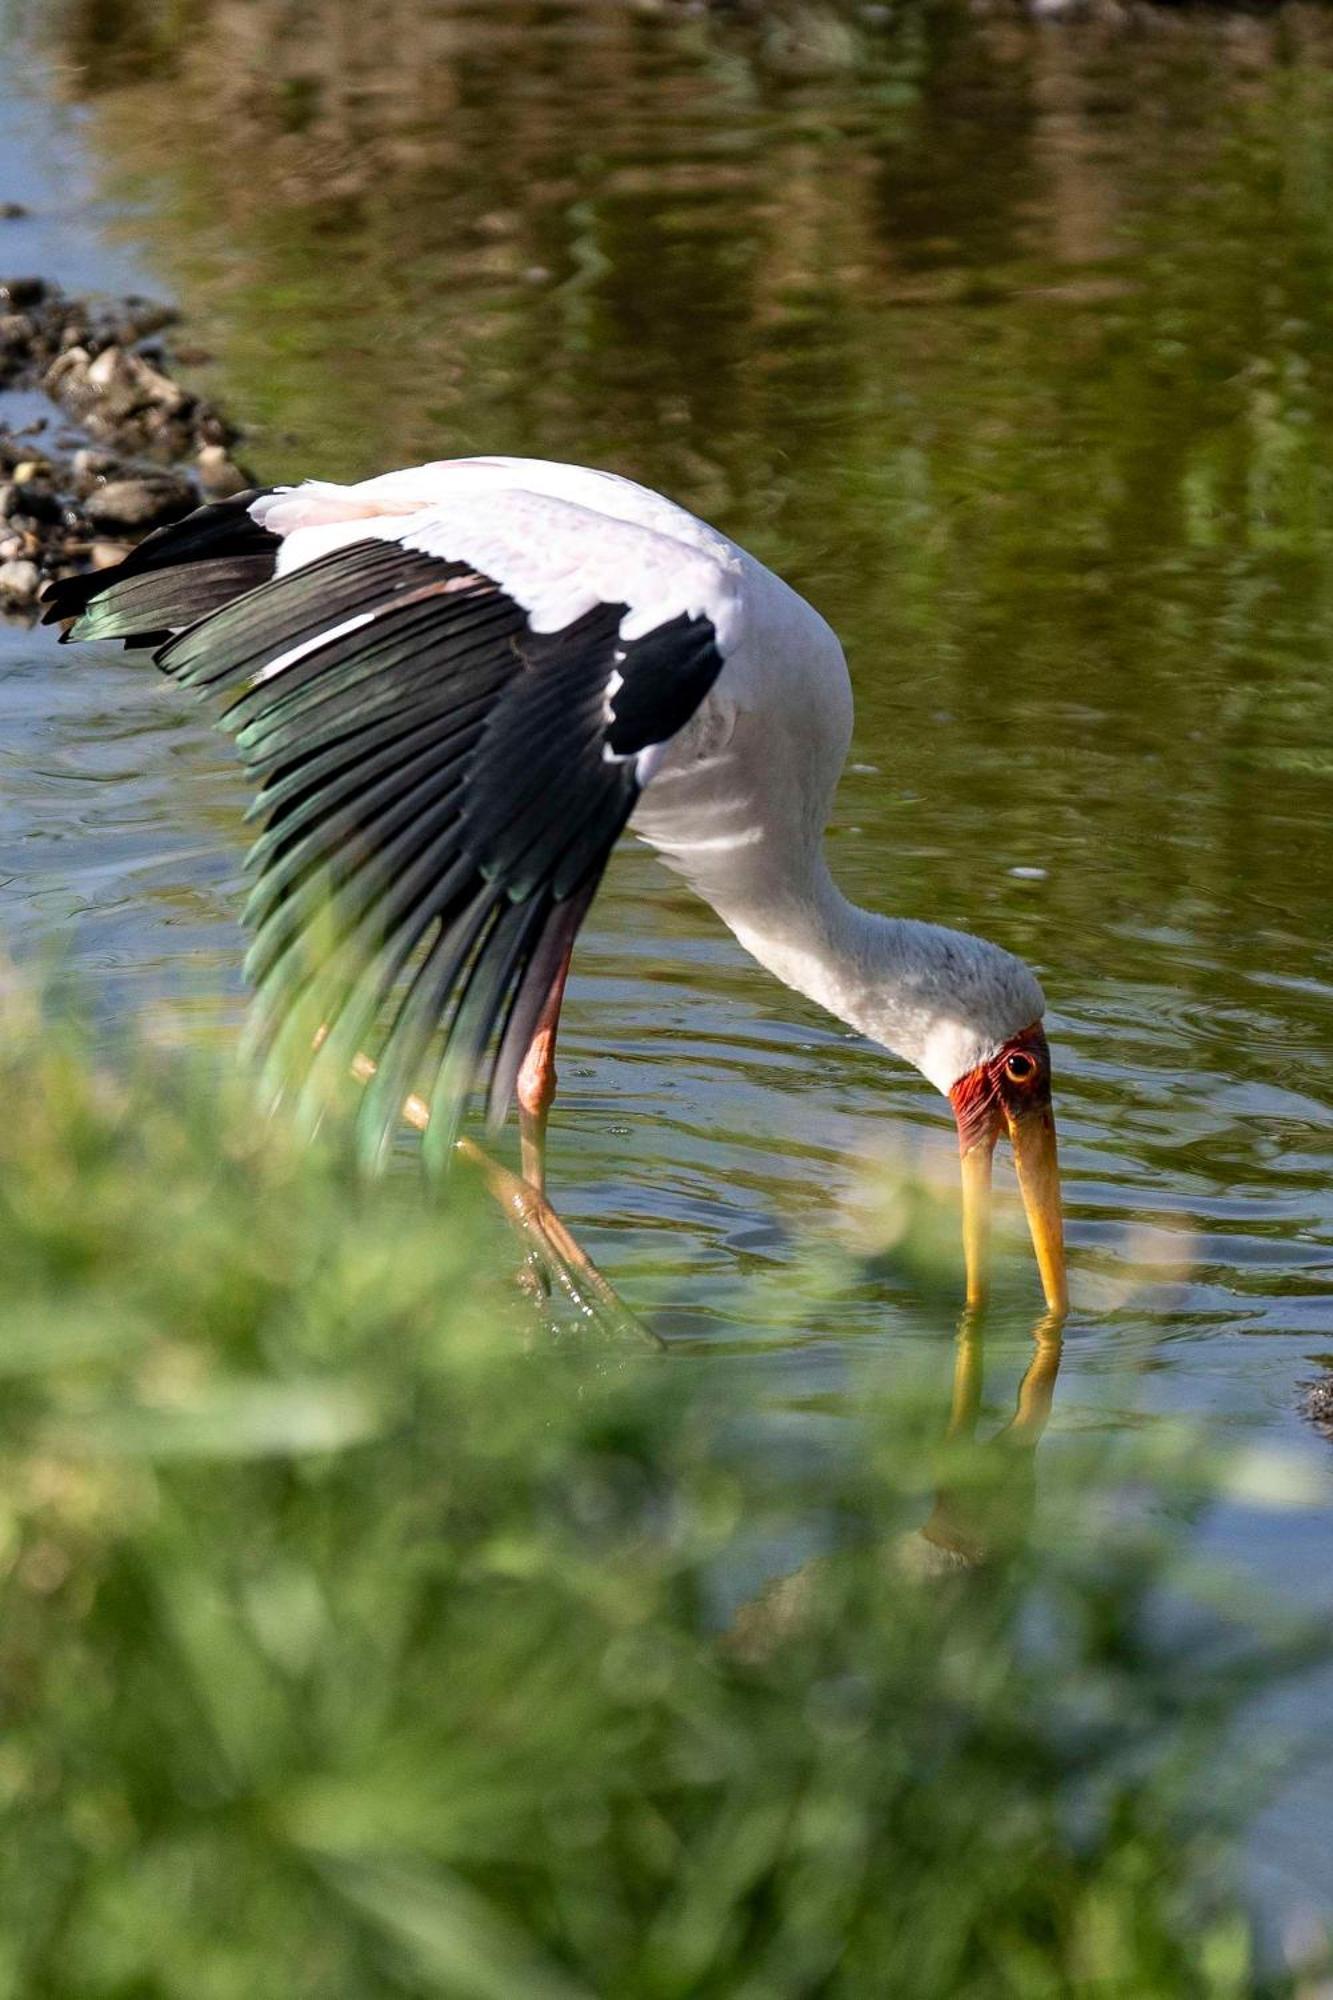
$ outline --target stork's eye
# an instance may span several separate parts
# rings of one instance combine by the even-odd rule
[[[1009,1054],[1005,1061],[1005,1074],[1010,1081],[1020,1085],[1029,1083],[1037,1073],[1037,1063],[1034,1057],[1021,1051]]]

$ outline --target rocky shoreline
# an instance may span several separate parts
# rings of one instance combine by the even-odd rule
[[[39,277],[0,278],[0,396],[7,391],[40,391],[53,409],[16,426],[6,423],[0,402],[0,613],[32,615],[47,580],[116,562],[144,534],[187,513],[204,500],[224,497],[253,483],[232,454],[240,434],[211,403],[180,384],[162,336],[177,320],[173,310],[142,298],[96,301],[74,298]]]

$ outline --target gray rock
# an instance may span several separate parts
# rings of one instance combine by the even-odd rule
[[[157,457],[181,457],[187,453],[193,441],[191,427],[186,416],[165,410],[150,408],[139,414],[135,421],[148,446]]]
[[[110,529],[147,529],[179,518],[198,504],[192,482],[171,473],[155,472],[111,481],[90,493],[84,503],[84,511],[96,527]]]
[[[76,344],[67,348],[52,362],[43,379],[43,386],[48,394],[57,400],[84,389],[92,360],[87,349],[81,345]]]
[[[140,406],[144,399],[137,395],[133,359],[121,346],[112,345],[105,348],[90,361],[84,374],[82,388],[99,398],[105,410],[112,415],[127,414],[131,410]]]
[[[36,564],[27,560],[10,560],[0,564],[0,600],[14,605],[27,606],[36,601],[41,582],[40,573]]]
[[[88,388],[97,394],[104,412],[115,419],[148,409],[174,414],[183,409],[189,400],[185,391],[141,357],[113,344],[102,351],[90,364],[86,378]]]
[[[30,275],[0,279],[0,302],[9,310],[18,310],[40,303],[47,295],[48,288],[45,279]]]
[[[42,476],[34,476],[22,482],[15,481],[12,488],[14,498],[8,510],[11,515],[24,517],[31,521],[47,524],[59,523],[63,514],[63,502],[49,479]]]
[[[92,447],[80,447],[74,451],[71,461],[71,470],[75,482],[90,483],[124,475],[125,469],[113,453]]]

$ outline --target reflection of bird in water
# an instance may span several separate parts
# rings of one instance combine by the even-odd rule
[[[545,1199],[545,1128],[555,1086],[554,1045],[571,950],[617,837],[628,823],[686,876],[762,965],[922,1071],[952,1102],[962,1154],[969,1301],[984,1295],[992,1151],[1002,1131],[1010,1134],[1048,1307],[1065,1310],[1064,1253],[1043,994],[1027,967],[994,944],[933,925],[870,914],[843,897],[826,867],[821,836],[849,742],[853,707],[843,652],[828,625],[791,588],[726,538],[660,496],[613,475],[533,460],[473,459],[436,463],[344,487],[319,482],[236,497],[151,536],[117,568],[52,586],[47,619],[76,619],[72,635],[151,646],[167,674],[218,697],[255,780],[265,828],[252,855],[256,1037],[280,1075],[304,1060],[310,1103],[354,1065],[368,1082],[358,1119],[368,1154],[383,1156],[410,1102],[434,1152],[446,1158],[468,1093],[484,1086],[493,1121],[518,1097],[523,1171],[522,1220],[555,1275],[598,1296],[609,1289],[558,1223]]]
[[[985,1443],[984,1449],[1007,1454],[1008,1470],[1002,1483],[987,1482],[979,1495],[975,1480],[941,1485],[926,1523],[900,1550],[919,1571],[977,1566],[1020,1545],[1035,1502],[1035,1451],[1050,1415],[1062,1349],[1059,1318],[1050,1314],[1034,1331],[1034,1352],[1019,1386],[1014,1416]],[[977,1315],[965,1314],[958,1333],[950,1419],[945,1433],[946,1443],[974,1444],[984,1383],[983,1334]]]
[[[976,1439],[984,1381],[983,1332],[979,1314],[965,1312],[957,1336],[951,1407],[943,1442],[960,1450],[958,1474],[938,1487],[930,1513],[921,1527],[897,1538],[891,1556],[899,1571],[922,1579],[978,1570],[1017,1555],[1025,1540],[1036,1498],[1036,1449],[1050,1416],[1062,1350],[1059,1315],[1047,1314],[1034,1329],[1034,1352],[1019,1386],[1015,1412],[1007,1424],[983,1442]],[[840,1558],[826,1554],[772,1583],[739,1611],[730,1628],[727,1644],[742,1657],[763,1657],[801,1626],[808,1616],[821,1579]]]

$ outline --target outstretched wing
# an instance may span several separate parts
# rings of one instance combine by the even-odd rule
[[[678,732],[714,683],[735,624],[734,584],[707,558],[664,537],[543,496],[504,494],[423,516],[294,529],[280,553],[280,574],[171,638],[155,655],[165,673],[223,703],[221,715],[259,788],[252,812],[265,822],[250,858],[254,1037],[276,1083],[304,1075],[304,1103],[317,1112],[362,1052],[377,1064],[357,1115],[365,1153],[382,1158],[412,1090],[430,1099],[432,1154],[446,1158],[469,1092],[489,1081],[490,1115],[502,1118],[543,1004],[647,776],[653,750]],[[149,630],[164,623],[144,604]]]

